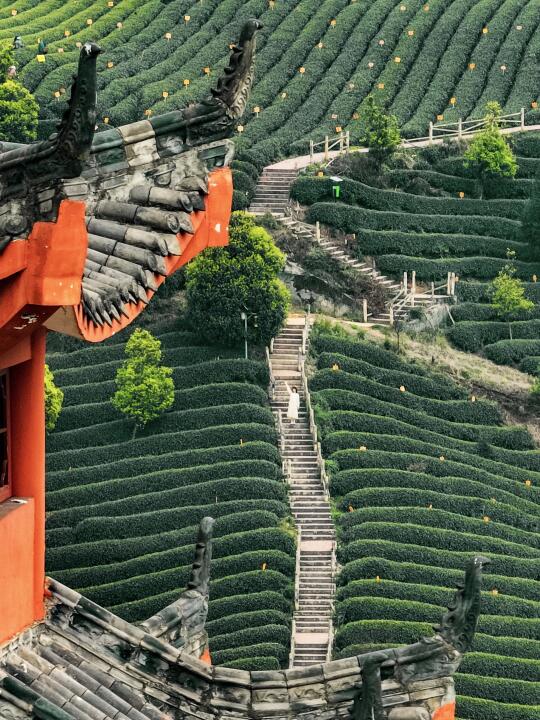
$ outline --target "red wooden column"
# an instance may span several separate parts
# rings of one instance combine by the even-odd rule
[[[31,622],[42,618],[44,611],[43,598],[44,588],[45,540],[45,422],[44,399],[44,374],[46,329],[38,328],[33,334],[31,340],[31,359],[12,367],[10,371],[10,422],[12,485],[13,497],[33,498],[34,516],[34,536],[27,539],[33,548],[33,557],[32,588],[27,588],[26,592],[31,593],[33,600],[33,615]]]

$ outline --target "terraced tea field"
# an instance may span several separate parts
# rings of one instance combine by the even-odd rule
[[[480,187],[469,171],[463,167],[463,157],[447,156],[437,148],[422,151],[411,169],[390,169],[383,179],[386,188],[373,187],[346,177],[341,182],[340,202],[332,201],[332,187],[336,182],[329,177],[300,177],[292,188],[292,197],[308,207],[307,220],[312,223],[318,221],[332,229],[356,236],[356,253],[360,258],[373,257],[382,273],[400,277],[404,271],[416,271],[417,282],[428,287],[430,282],[443,283],[448,272],[455,272],[459,278],[456,291],[461,304],[451,310],[457,325],[449,328],[449,337],[458,348],[471,352],[481,352],[498,364],[513,364],[528,372],[537,372],[540,354],[540,262],[532,257],[529,245],[521,238],[521,218],[536,175],[540,167],[540,139],[537,133],[526,133],[513,139],[519,165],[518,179],[499,179],[487,187],[486,197],[480,199]],[[513,339],[509,339],[508,325],[490,306],[489,283],[506,264],[508,250],[515,252],[517,274],[525,283],[526,293],[536,304],[532,311],[516,316],[512,325]],[[337,163],[331,172],[341,172]]]
[[[336,132],[336,126],[351,130],[353,141],[358,134],[357,116],[367,95],[374,90],[396,114],[408,137],[425,135],[430,121],[443,114],[444,120],[481,116],[486,100],[498,100],[508,113],[526,106],[530,123],[538,117],[531,104],[538,101],[538,67],[536,58],[540,50],[540,6],[536,0],[402,0],[321,0],[246,0],[172,0],[120,0],[91,2],[50,0],[0,0],[0,39],[11,40],[15,34],[21,35],[26,47],[16,53],[21,76],[42,104],[42,135],[51,131],[62,110],[64,92],[76,64],[77,44],[92,38],[100,42],[104,51],[100,59],[99,118],[113,126],[145,118],[146,112],[163,113],[207,94],[218,73],[227,62],[229,44],[238,38],[240,27],[247,18],[255,16],[264,22],[256,65],[256,81],[244,127],[242,146],[256,150],[255,156],[263,165],[282,152],[306,150],[310,135],[319,138]],[[47,41],[49,51],[43,64],[36,61],[38,37]]]
[[[186,585],[192,561],[198,522],[207,514],[216,518],[208,629],[213,662],[238,667],[274,669],[287,664],[291,622],[291,581],[294,575],[295,540],[282,523],[289,513],[272,415],[267,402],[268,373],[264,363],[237,358],[233,351],[201,346],[190,332],[170,331],[158,335],[164,351],[164,362],[174,368],[175,402],[172,409],[132,440],[132,428],[110,404],[115,374],[123,356],[123,342],[109,342],[68,353],[52,353],[48,360],[65,395],[64,408],[56,429],[47,439],[47,573],[130,621],[141,621],[172,602]]]
[[[373,648],[408,643],[431,633],[431,626],[451,596],[449,587],[460,579],[465,559],[473,553],[485,554],[492,560],[484,580],[483,611],[472,653],[467,654],[457,676],[458,716],[472,720],[534,720],[540,714],[540,589],[539,576],[540,454],[524,427],[503,425],[497,405],[479,398],[473,403],[466,390],[442,375],[434,374],[369,342],[340,340],[325,335],[313,338],[312,346],[317,368],[309,383],[323,435],[323,449],[331,476],[331,492],[338,511],[339,559],[343,566],[337,592],[335,654],[343,658]]]

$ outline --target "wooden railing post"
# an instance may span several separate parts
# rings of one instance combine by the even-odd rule
[[[462,137],[462,128],[463,122],[461,116],[458,121],[458,138],[461,139]]]
[[[404,271],[403,276],[403,288],[405,291],[406,293],[408,286],[408,282],[407,271]]]
[[[448,271],[447,278],[447,295],[451,295],[451,273],[452,272]]]
[[[343,154],[344,150],[344,135],[343,131],[340,132],[339,141],[339,153],[342,154]]]
[[[413,295],[414,296],[416,292],[416,271],[412,271],[411,282],[411,291]]]
[[[366,323],[368,322],[368,306],[367,299],[364,298],[362,302],[363,302],[363,322]]]
[[[329,158],[329,140],[328,135],[325,136],[324,147],[324,158],[326,162]]]
[[[313,164],[314,158],[314,143],[312,139],[310,139],[310,164]]]
[[[433,144],[433,123],[434,122],[430,121],[429,126],[429,143],[430,145]]]
[[[391,326],[393,326],[394,322],[394,312],[393,307],[394,306],[390,305],[389,312],[389,321]]]
[[[433,280],[431,283],[431,297],[433,301],[435,294],[435,288]]]
[[[346,152],[349,153],[350,147],[350,132],[348,129],[346,132]]]
[[[316,221],[316,239],[320,244],[321,239],[320,222],[318,221]]]
[[[520,129],[523,130],[525,129],[525,109],[523,106],[520,111]]]

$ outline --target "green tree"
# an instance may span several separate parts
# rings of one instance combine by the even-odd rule
[[[525,290],[523,282],[516,275],[516,269],[512,262],[515,256],[514,251],[508,251],[507,254],[509,261],[492,282],[492,306],[500,317],[508,323],[509,333],[510,339],[513,339],[512,328],[512,322],[515,318],[517,313],[530,311],[534,307],[534,303],[525,297]]]
[[[203,338],[211,342],[230,345],[238,345],[244,339],[244,324],[240,315],[245,312],[248,317],[248,338],[254,344],[267,344],[283,324],[287,314],[290,300],[288,291],[277,276],[285,265],[285,256],[273,243],[267,231],[257,226],[251,216],[243,212],[234,212],[231,217],[229,232],[230,240],[228,246],[207,249],[187,266],[187,311],[189,320]]]
[[[473,170],[480,181],[483,193],[487,180],[496,177],[514,177],[517,171],[517,163],[514,155],[509,145],[501,133],[499,126],[501,108],[497,102],[491,102],[486,104],[485,128],[475,136],[464,155],[464,166]]]
[[[528,243],[533,258],[540,259],[540,175],[537,175],[533,185],[531,195],[525,207],[521,225],[521,237],[523,241]]]
[[[13,48],[11,43],[5,41],[0,43],[0,82],[4,82],[6,78],[9,67],[15,65],[15,58]]]
[[[45,392],[45,425],[47,431],[52,431],[55,427],[63,405],[64,394],[62,390],[55,385],[54,376],[48,365],[45,365],[45,374],[44,378]]]
[[[0,141],[15,142],[26,142],[36,139],[39,107],[31,93],[21,84],[12,80],[8,80],[0,84]]]
[[[361,128],[360,141],[368,147],[371,154],[376,161],[381,162],[390,156],[399,145],[401,141],[401,137],[397,117],[391,114],[386,113],[384,109],[371,94],[366,99],[363,112],[361,118]]]
[[[39,106],[30,91],[17,81],[7,78],[8,68],[15,64],[14,53],[11,43],[0,43],[0,141],[9,142],[19,142],[24,143],[36,139],[37,133]]]
[[[162,357],[161,342],[146,330],[135,329],[125,346],[126,359],[118,370],[115,379],[117,389],[111,400],[113,406],[129,418],[134,421],[133,437],[134,439],[138,428],[142,428],[171,407],[174,401],[174,387],[171,368],[159,364]]]

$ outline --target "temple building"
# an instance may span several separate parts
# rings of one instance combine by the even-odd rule
[[[48,140],[28,145],[0,145],[0,718],[8,720],[162,720],[230,718],[354,718],[368,720],[452,720],[456,706],[452,676],[472,641],[479,612],[481,573],[486,558],[472,558],[464,581],[435,635],[405,648],[388,649],[301,669],[254,672],[211,666],[205,629],[213,520],[206,517],[200,525],[190,582],[177,601],[136,627],[45,575],[45,453],[44,374],[46,333],[53,330],[96,343],[110,337],[136,319],[165,279],[207,247],[225,245],[233,192],[229,164],[233,156],[232,132],[245,109],[253,77],[255,35],[261,23],[253,19],[246,24],[222,78],[208,100],[160,116],[96,134],[96,60],[101,48],[90,41],[83,46],[69,104],[57,131]]]

